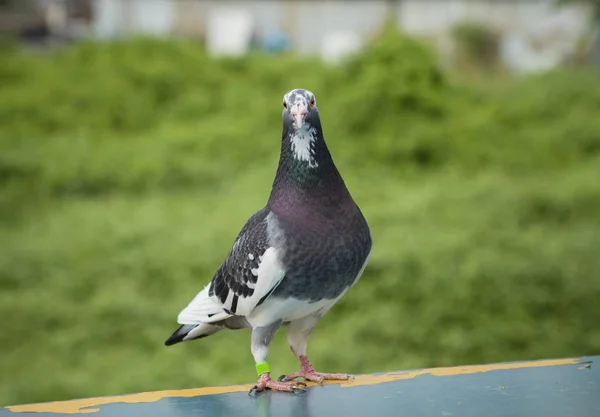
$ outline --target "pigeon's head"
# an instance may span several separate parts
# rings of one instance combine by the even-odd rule
[[[283,125],[289,127],[294,130],[298,130],[302,128],[306,125],[313,126],[319,122],[319,116],[315,96],[311,91],[304,89],[293,89],[286,93],[283,98]]]

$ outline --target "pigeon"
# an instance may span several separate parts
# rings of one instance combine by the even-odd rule
[[[259,392],[267,389],[292,392],[305,389],[305,381],[344,380],[353,378],[347,374],[316,372],[307,356],[307,344],[313,330],[323,316],[360,278],[368,262],[372,246],[371,233],[365,217],[351,196],[333,160],[325,142],[315,95],[307,89],[294,89],[284,94],[282,116],[283,126],[280,159],[267,205],[252,215],[240,231],[227,256],[210,281],[178,315],[177,321],[181,326],[165,341],[166,346],[206,337],[224,329],[251,329],[251,350],[259,380],[250,392]],[[299,361],[301,371],[272,379],[267,347],[280,327],[286,327],[289,346]]]

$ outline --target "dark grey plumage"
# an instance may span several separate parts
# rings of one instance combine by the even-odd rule
[[[230,291],[235,294],[232,308],[227,310],[235,314],[238,297],[251,296],[255,291],[246,284],[256,284],[257,277],[250,272],[254,268],[258,268],[258,255],[262,256],[269,246],[266,219],[270,211],[277,216],[278,224],[286,238],[281,247],[286,276],[272,294],[273,297],[317,301],[323,299],[335,299],[354,282],[371,249],[371,238],[368,226],[360,210],[353,200],[333,161],[323,137],[319,115],[315,113],[306,119],[317,131],[312,145],[315,167],[309,168],[310,161],[295,159],[290,138],[295,132],[284,109],[284,121],[279,165],[267,205],[250,218],[238,236],[236,243],[210,283],[210,294],[216,294],[224,304]],[[304,94],[305,90],[295,90],[287,100],[293,101],[297,95]],[[254,259],[250,260],[247,254],[253,254]]]
[[[354,282],[370,252],[372,243],[369,227],[359,208],[355,203],[334,163],[325,141],[318,112],[309,112],[305,121],[315,129],[315,138],[311,145],[314,167],[310,167],[311,161],[295,159],[291,138],[295,133],[292,120],[284,108],[283,117],[283,128],[280,161],[267,207],[276,214],[287,239],[283,261],[287,269],[286,277],[274,292],[272,296],[283,298],[292,297],[305,300],[335,299]],[[287,101],[294,102],[298,96],[307,95],[306,89],[288,92]]]

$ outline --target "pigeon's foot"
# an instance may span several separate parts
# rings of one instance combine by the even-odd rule
[[[306,356],[300,356],[299,359],[301,364],[301,368],[300,372],[286,375],[281,375],[278,379],[278,381],[292,381],[298,378],[302,378],[309,381],[320,383],[326,380],[345,380],[352,379],[352,376],[348,374],[332,373],[326,373],[316,372],[310,362]]]
[[[273,381],[270,376],[270,373],[263,373],[259,378],[257,384],[251,389],[249,393],[252,394],[256,392],[260,392],[266,389],[289,392],[304,391],[306,386],[303,382],[291,382]]]
[[[290,381],[294,380],[298,378],[302,378],[309,381],[320,383],[326,380],[347,380],[352,378],[352,376],[348,374],[334,373],[323,373],[314,371],[312,372],[300,372],[292,374],[281,375],[278,381]]]

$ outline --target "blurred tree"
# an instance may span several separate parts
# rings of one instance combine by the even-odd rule
[[[558,0],[559,5],[578,3],[586,5],[590,8],[591,12],[589,16],[589,25],[587,30],[583,37],[582,51],[593,65],[600,66],[600,0]]]
[[[499,57],[500,37],[495,31],[484,24],[468,21],[464,21],[456,24],[452,29],[452,37],[456,46],[458,66],[462,69],[469,68],[474,68],[481,69],[487,72],[496,68],[499,66]]]

